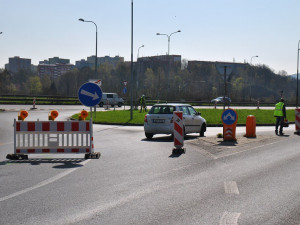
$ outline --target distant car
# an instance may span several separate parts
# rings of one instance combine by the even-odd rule
[[[117,93],[103,93],[102,96],[101,100],[99,104],[100,107],[103,107],[105,105],[111,105],[113,108],[115,105],[119,105],[117,106],[120,107],[124,104],[124,100],[120,97],[119,97]]]
[[[211,103],[217,104],[218,103],[223,103],[224,101],[224,99],[225,99],[226,104],[227,103],[231,103],[231,99],[228,97],[226,95],[225,98],[224,97],[224,96],[220,96],[222,97],[218,97],[216,98],[211,100]]]
[[[155,134],[173,134],[174,125],[173,124],[173,111],[182,111],[183,113],[184,134],[193,133],[200,133],[200,136],[203,137],[206,130],[206,121],[202,116],[201,118],[201,113],[197,112],[192,106],[187,104],[173,103],[169,103],[165,104],[157,104],[153,105],[149,112],[145,115],[144,122],[144,127],[145,135],[147,139],[151,139]]]

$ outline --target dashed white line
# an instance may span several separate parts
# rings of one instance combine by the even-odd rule
[[[44,186],[54,182],[66,176],[71,173],[80,168],[81,167],[77,167],[68,170],[55,176],[41,182],[36,185],[25,189],[14,193],[4,197],[0,198],[0,202],[7,200],[20,195],[28,192],[33,190]],[[85,161],[81,163],[78,164],[84,165],[90,161],[92,159],[89,159]]]
[[[237,194],[237,195],[239,194],[239,190],[236,182],[234,181],[226,181],[228,182],[224,182],[225,193],[228,194]]]
[[[238,219],[241,214],[242,213],[230,212],[224,212],[222,216],[219,224],[222,225],[237,225],[238,223]]]

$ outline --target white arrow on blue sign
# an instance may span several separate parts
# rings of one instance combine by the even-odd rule
[[[237,120],[237,115],[235,111],[231,109],[229,109],[225,110],[222,114],[222,120],[224,124],[229,125],[230,125],[234,124]]]
[[[78,95],[79,101],[84,105],[90,107],[94,106],[98,104],[99,104],[102,97],[102,91],[100,87],[97,84],[89,82],[84,84],[79,88]]]

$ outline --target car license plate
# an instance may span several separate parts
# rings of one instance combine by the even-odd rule
[[[155,123],[164,123],[165,121],[165,119],[153,119],[152,122]]]

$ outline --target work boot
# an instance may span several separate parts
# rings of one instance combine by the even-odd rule
[[[275,130],[275,134],[278,135],[278,130]]]
[[[282,136],[285,134],[282,132],[281,131],[279,135]]]

